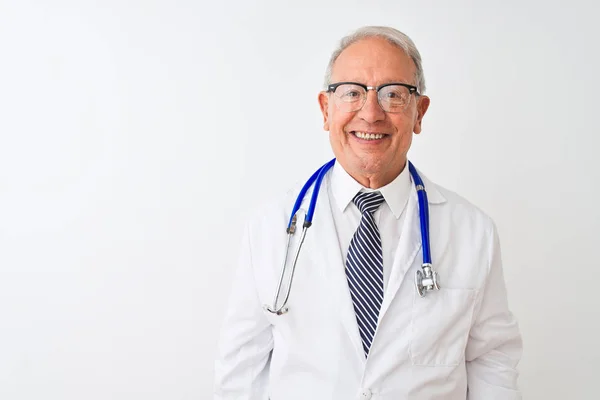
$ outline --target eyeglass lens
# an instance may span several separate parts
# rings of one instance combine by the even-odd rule
[[[337,106],[342,110],[348,112],[357,111],[361,109],[366,101],[367,95],[367,91],[363,86],[352,84],[344,84],[337,87],[334,93]],[[379,89],[378,94],[378,101],[382,109],[387,112],[399,112],[403,110],[409,102],[411,94],[407,87],[399,85],[388,85]]]

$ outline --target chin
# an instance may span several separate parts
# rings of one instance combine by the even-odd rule
[[[356,168],[366,174],[376,174],[390,167],[390,165],[380,158],[374,157],[372,156],[360,157],[355,164]]]

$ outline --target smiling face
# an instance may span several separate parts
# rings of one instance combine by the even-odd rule
[[[373,90],[368,90],[365,104],[359,111],[346,112],[338,108],[334,100],[335,94],[323,92],[319,93],[319,103],[324,119],[324,129],[329,132],[331,146],[337,160],[348,173],[365,187],[378,188],[387,184],[399,175],[406,163],[407,154],[412,142],[412,133],[421,133],[421,122],[429,104],[429,97],[411,95],[408,105],[400,112],[392,113],[384,112],[377,101],[377,93]],[[331,83],[344,82],[358,82],[373,87],[393,82],[415,85],[415,65],[402,49],[379,37],[371,37],[357,41],[346,48],[339,56],[333,65]]]

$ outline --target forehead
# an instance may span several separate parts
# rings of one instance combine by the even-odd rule
[[[412,60],[402,49],[382,38],[372,37],[359,40],[344,49],[335,62],[332,69],[332,82],[349,81],[354,81],[374,86],[390,82],[402,82],[414,84],[415,66]]]

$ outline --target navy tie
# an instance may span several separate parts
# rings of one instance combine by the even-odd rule
[[[384,199],[380,192],[361,193],[354,197],[353,201],[362,213],[360,224],[351,241],[347,255],[346,268],[346,274],[365,354],[367,356],[373,340],[378,321],[379,313],[383,299],[383,259],[380,234],[373,215]]]

